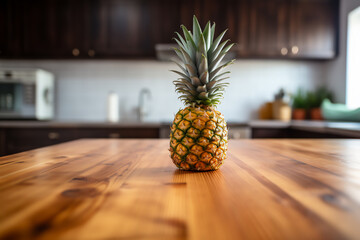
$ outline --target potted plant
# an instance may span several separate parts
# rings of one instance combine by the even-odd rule
[[[325,99],[330,99],[328,100],[332,101],[333,97],[331,92],[324,87],[320,87],[313,92],[308,92],[307,97],[307,99],[310,111],[310,116],[312,120],[323,120],[323,118],[320,107],[322,103]]]
[[[293,106],[293,119],[296,120],[303,120],[306,118],[306,114],[307,102],[306,95],[300,88],[295,95],[293,97],[292,108]]]

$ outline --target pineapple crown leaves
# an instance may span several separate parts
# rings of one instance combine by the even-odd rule
[[[183,25],[181,25],[183,36],[179,33],[175,32],[177,38],[173,38],[179,46],[174,49],[179,61],[174,61],[181,71],[173,70],[171,71],[179,75],[179,78],[173,82],[176,88],[176,92],[180,94],[179,98],[186,104],[192,105],[193,104],[215,106],[220,103],[225,89],[229,84],[223,81],[229,78],[224,76],[231,72],[222,72],[222,70],[234,62],[234,60],[222,63],[224,57],[234,44],[227,44],[230,40],[221,41],[227,30],[223,31],[219,36],[214,39],[215,27],[215,22],[211,25],[209,20],[203,31],[195,15],[193,18],[193,28],[192,33]]]

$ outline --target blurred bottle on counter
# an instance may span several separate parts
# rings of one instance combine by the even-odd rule
[[[110,92],[108,96],[108,105],[107,120],[110,122],[118,122],[119,120],[119,98],[117,93],[111,92]]]

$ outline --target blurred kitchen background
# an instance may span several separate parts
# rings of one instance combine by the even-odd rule
[[[172,82],[177,76],[169,70],[178,68],[170,60],[173,56],[171,49],[175,30],[180,32],[181,23],[191,29],[192,15],[197,15],[203,27],[208,20],[216,23],[216,35],[228,28],[225,38],[237,43],[230,55],[238,60],[228,68],[231,72],[230,85],[219,108],[229,123],[231,138],[302,137],[359,137],[360,105],[360,46],[360,0],[199,0],[177,0],[173,1],[157,0],[33,0],[0,0],[0,155],[3,155],[84,137],[168,137],[168,129],[174,115],[183,105],[177,98]],[[311,109],[320,109],[321,115],[313,118]],[[293,109],[305,109],[303,114],[295,115]]]

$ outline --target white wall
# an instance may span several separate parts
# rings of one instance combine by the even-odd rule
[[[175,64],[167,62],[151,61],[80,60],[76,61],[54,60],[34,60],[30,61],[10,60],[0,61],[0,67],[37,67],[53,72],[56,77],[56,120],[73,120],[102,121],[106,119],[106,104],[107,96],[110,91],[118,92],[120,99],[120,119],[130,121],[136,119],[136,111],[139,93],[142,88],[150,88],[152,95],[152,109],[148,121],[172,121],[174,114],[182,105],[175,94],[172,82],[177,76],[168,70],[176,68]],[[282,87],[293,92],[299,87],[306,89],[311,89],[323,83],[325,62],[316,62],[261,60],[239,60],[230,67],[231,72],[230,84],[222,104],[219,109],[229,121],[245,121],[257,117],[257,110],[263,102],[272,100],[275,93]]]
[[[350,12],[357,7],[360,6],[360,0],[340,0],[340,21],[339,25],[340,29],[339,48],[339,56],[335,60],[329,61],[326,65],[324,69],[326,73],[325,79],[328,84],[329,88],[335,93],[336,101],[341,103],[345,103],[346,99],[346,56],[347,34],[347,19],[349,12]]]
[[[347,81],[346,90],[346,102],[347,106],[351,108],[355,108],[360,107],[360,97],[359,93],[360,85],[360,43],[360,7],[358,7],[349,14],[348,21],[348,25],[347,58],[347,70],[346,83]]]

